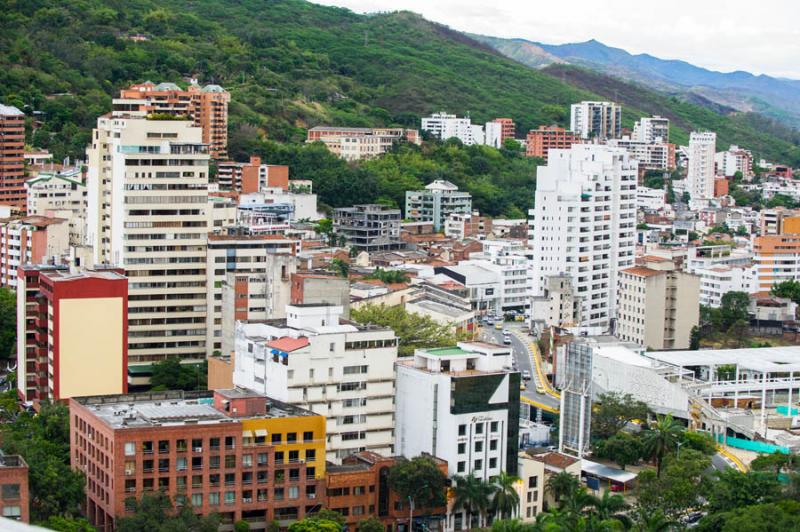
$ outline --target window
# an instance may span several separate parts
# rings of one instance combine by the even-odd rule
[[[236,467],[236,456],[234,455],[226,455],[225,458],[225,468],[232,468]]]
[[[170,445],[168,440],[160,440],[158,443],[158,448],[159,454],[168,454],[169,452]]]
[[[356,506],[352,508],[352,515],[363,515],[364,513],[364,506]]]
[[[291,463],[295,463],[299,461],[299,451],[289,451],[289,462]]]
[[[266,453],[258,453],[257,458],[257,465],[259,466],[263,466],[268,464],[268,454]]]
[[[308,462],[315,462],[316,458],[316,450],[312,449],[309,449],[305,451],[305,460]]]
[[[15,500],[20,498],[20,484],[3,484],[2,487],[2,500]]]
[[[202,452],[203,443],[203,439],[192,439],[192,448],[193,452]],[[213,442],[214,438],[212,438]],[[212,448],[213,450],[213,445]]]
[[[365,492],[365,486],[355,486],[353,489],[353,495],[363,495]]]
[[[284,458],[284,453],[281,451],[277,451],[274,456],[275,460],[275,464],[283,464]]]
[[[192,506],[198,508],[198,507],[202,507],[203,503],[203,495],[200,493],[193,493],[192,496]]]
[[[278,433],[273,433],[272,436],[272,443],[273,445],[277,444],[281,444],[282,438],[282,434]]]
[[[219,469],[220,465],[220,456],[216,455],[214,456],[209,457],[209,465],[210,469]]]
[[[125,456],[131,456],[135,455],[136,450],[135,452],[136,444],[133,442],[126,442],[124,446],[124,450]]]
[[[211,506],[218,506],[220,503],[220,494],[218,493],[209,493],[208,499],[210,507]]]
[[[291,433],[287,433],[287,443],[296,443],[297,441],[297,433],[293,432],[289,432]]]
[[[284,488],[280,487],[281,488],[274,488],[273,497],[274,500],[283,500],[284,498]]]
[[[496,468],[497,466],[497,458],[490,458],[489,463],[489,468],[492,469]]]
[[[3,517],[20,519],[21,515],[21,506],[5,506],[2,513]]]
[[[464,442],[458,444],[457,451],[458,454],[464,454],[466,451],[466,443],[462,443]]]
[[[180,439],[176,440],[176,448],[177,452],[186,452],[187,450],[187,441],[184,439]]]
[[[235,504],[236,495],[235,491],[226,491],[224,495],[224,502],[226,505],[230,505]]]
[[[186,476],[178,476],[180,477],[176,477],[176,486],[178,490],[186,490],[187,478]]]
[[[475,444],[475,452],[482,452],[483,450],[483,441],[476,441]]]
[[[484,423],[479,423],[475,425],[475,433],[478,434],[483,434],[484,430]]]
[[[183,458],[177,458],[176,463],[176,467],[177,471],[184,471],[188,469],[188,463],[186,457],[181,457]]]
[[[530,476],[528,480],[528,487],[531,488],[537,488],[538,486],[538,476]]]
[[[490,441],[490,445],[489,449],[493,451],[496,450],[497,450],[498,444],[498,440],[496,439],[494,439]]]
[[[491,432],[497,432],[498,428],[498,423],[497,421],[493,421],[492,423],[491,421],[490,428]]]
[[[462,461],[459,461],[457,465],[457,472],[459,473],[463,473],[465,470],[466,466],[466,462]]]
[[[465,436],[466,434],[466,425],[464,424],[460,424],[458,428],[458,435],[461,436]]]
[[[253,463],[253,455],[249,454],[242,456],[242,466],[245,467],[252,467]]]
[[[298,486],[290,486],[288,489],[288,498],[291,499],[295,499],[299,498],[299,490]]]
[[[474,470],[478,471],[482,469],[483,465],[483,463],[481,459],[478,459],[474,461]]]

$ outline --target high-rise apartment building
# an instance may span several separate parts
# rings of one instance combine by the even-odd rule
[[[36,176],[26,181],[25,185],[27,192],[27,211],[29,215],[52,216],[59,218],[67,218],[69,226],[69,244],[77,246],[85,243],[85,235],[87,200],[87,191],[79,168],[71,168],[63,171],[55,172],[39,171]]]
[[[251,156],[248,163],[229,161],[218,162],[217,182],[221,189],[238,191],[243,194],[257,193],[268,187],[286,190],[289,186],[289,168],[285,165],[276,165],[262,164],[260,156]]]
[[[571,105],[570,130],[579,135],[584,139],[595,138],[603,140],[611,138],[619,138],[621,134],[622,120],[621,115],[622,109],[620,105],[614,102],[585,101]]]
[[[69,227],[67,219],[44,216],[27,216],[19,218],[0,219],[0,285],[14,289],[17,285],[17,272],[19,267],[26,264],[52,264],[57,263],[69,252]]]
[[[532,258],[533,296],[544,296],[549,277],[562,274],[572,277],[576,296],[581,299],[581,325],[608,327],[616,309],[618,272],[634,265],[636,209],[637,165],[625,150],[598,145],[578,144],[567,150],[551,150],[548,165],[538,168],[535,207],[532,212],[533,238],[529,243],[536,252]]]
[[[649,144],[658,143],[669,143],[669,119],[656,115],[652,117],[643,117],[635,123],[631,139],[640,142]]]
[[[634,342],[651,350],[676,349],[689,349],[691,330],[699,322],[700,280],[698,276],[676,270],[673,262],[667,258],[658,260],[647,260],[645,266],[635,266],[621,271],[619,283],[617,336],[622,340]]]
[[[123,267],[129,279],[129,362],[134,365],[155,362],[172,356],[187,359],[203,359],[206,355],[207,284],[206,266],[207,236],[209,231],[208,170],[209,160],[208,147],[202,140],[202,130],[186,120],[159,120],[106,116],[99,118],[88,150],[88,178],[87,243],[93,247],[94,263]]]
[[[224,526],[245,519],[252,528],[264,530],[274,519],[282,528],[319,507],[324,500],[325,474],[325,417],[248,390],[234,388],[213,391],[187,392],[176,391],[74,398],[70,399],[70,461],[72,466],[86,475],[86,518],[99,530],[113,530],[117,519],[132,515],[134,508],[132,501],[147,493],[158,491],[165,493],[179,509],[190,505],[193,512],[203,515],[218,513]]]
[[[612,147],[619,147],[627,150],[631,158],[638,161],[640,169],[645,170],[671,170],[676,167],[675,148],[675,144],[663,143],[659,142],[649,143],[632,139],[626,136],[619,139],[610,139],[606,144]]]
[[[773,285],[789,280],[800,280],[800,216],[784,217],[782,223],[782,232],[775,235],[764,235],[753,238],[753,281],[751,287],[753,291],[769,291]]]
[[[511,370],[511,348],[503,346],[479,342],[460,342],[456,346],[432,349],[418,349],[413,356],[398,360],[396,367],[396,443],[397,453],[409,458],[425,453],[432,454],[447,461],[450,476],[471,474],[486,481],[503,471],[516,474],[519,440],[520,374]]]
[[[712,132],[692,132],[690,137],[688,156],[687,188],[692,200],[706,200],[714,197],[716,133]]]
[[[498,149],[503,147],[503,144],[506,139],[515,139],[515,124],[511,118],[496,118],[496,119],[485,124],[485,144]]]
[[[753,154],[748,150],[742,149],[735,145],[731,145],[728,150],[716,153],[715,158],[716,167],[718,173],[727,177],[733,177],[737,172],[741,173],[743,179],[749,180],[754,176],[753,167]]]
[[[24,157],[25,133],[25,118],[24,113],[15,107],[0,104],[0,204],[11,205],[24,212],[26,208]]]
[[[405,217],[413,221],[420,221],[433,222],[435,231],[442,231],[446,218],[454,213],[467,214],[472,213],[472,196],[467,192],[459,191],[457,186],[445,180],[436,180],[426,186],[424,190],[406,192]]]
[[[433,136],[443,141],[453,137],[458,138],[464,145],[480,144],[484,144],[485,139],[483,127],[479,125],[472,125],[470,117],[459,118],[455,115],[439,112],[423,118],[421,122],[421,129],[428,132]]]
[[[581,143],[580,137],[574,133],[557,126],[541,126],[535,130],[530,130],[527,136],[526,156],[543,158],[546,163],[548,158],[548,154],[551,149],[569,149],[572,144]]]
[[[19,270],[17,297],[17,312],[18,394],[21,400],[31,402],[48,400],[53,401],[84,395],[123,393],[127,391],[127,348],[128,330],[127,323],[128,301],[127,278],[114,271],[85,272],[73,274],[63,268],[23,265]]]
[[[155,84],[149,81],[134,85],[127,89],[120,90],[120,96],[112,101],[113,115],[121,117],[134,116],[144,117],[153,114],[166,114],[176,116],[184,115],[191,119],[196,126],[202,129],[201,142],[208,145],[211,157],[215,159],[224,159],[227,152],[227,133],[229,93],[218,85],[208,85],[201,87],[193,80],[186,91],[173,83],[165,83]]]
[[[327,417],[327,458],[337,463],[350,454],[366,450],[389,456],[394,454],[394,363],[397,358],[397,339],[391,329],[380,327],[359,325],[341,319],[343,307],[328,305],[289,305],[286,310],[286,319],[252,323],[238,322],[235,337],[235,353],[234,384],[265,393],[285,402],[307,408]]]

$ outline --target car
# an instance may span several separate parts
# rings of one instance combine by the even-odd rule
[[[610,486],[610,490],[613,492],[625,492],[625,487],[623,483],[617,482],[612,481]]]
[[[511,340],[510,336],[504,336],[503,340],[503,344],[506,345],[507,345],[511,344]]]
[[[529,371],[527,370],[523,370],[522,374],[522,378],[525,380],[529,380],[531,379],[531,375]]]
[[[488,325],[494,325],[494,321],[492,318],[488,317],[484,319],[484,323]]]
[[[546,392],[545,388],[540,384],[538,384],[537,383],[536,388],[537,393],[541,394],[545,394]]]
[[[525,391],[526,389],[526,385],[523,381],[520,385],[520,389],[521,391]]]
[[[495,322],[495,329],[498,330],[502,330],[503,328],[503,324],[501,322],[497,322],[496,324]]]

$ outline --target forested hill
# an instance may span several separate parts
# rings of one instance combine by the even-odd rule
[[[231,90],[232,153],[260,134],[281,142],[303,140],[305,128],[318,124],[366,125],[415,124],[420,115],[439,110],[470,115],[479,122],[500,116],[514,117],[520,133],[546,122],[566,123],[569,102],[597,97],[591,87],[580,88],[561,78],[532,69],[503,57],[464,35],[407,12],[366,16],[296,0],[0,0],[0,100],[40,113],[44,123],[34,142],[54,151],[57,156],[81,154],[96,116],[109,110],[111,95],[121,86],[150,79],[156,81],[179,81],[193,74],[203,82],[216,82]],[[681,103],[682,126],[674,134],[685,139],[687,129],[719,128],[721,145],[735,143],[756,149],[760,156],[800,164],[799,148],[750,124]],[[644,110],[620,96],[628,126]],[[664,97],[665,115],[675,102]],[[148,37],[143,42],[129,39],[136,33]]]

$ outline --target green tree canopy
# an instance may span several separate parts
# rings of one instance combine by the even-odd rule
[[[200,364],[183,364],[175,357],[171,357],[152,365],[152,370],[151,385],[153,390],[203,390],[207,388],[207,361]]]
[[[636,464],[642,456],[643,450],[643,446],[640,438],[625,431],[621,431],[616,434],[607,440],[599,442],[598,449],[598,453],[601,457],[605,457],[612,460],[617,463],[623,471],[627,465]]]
[[[658,416],[643,433],[642,440],[646,454],[655,460],[657,469],[657,476],[661,475],[664,456],[675,449],[677,449],[677,442],[680,440],[685,429],[676,419],[675,421],[670,413],[665,416]]]
[[[388,479],[389,485],[403,501],[411,497],[414,501],[415,505],[420,508],[431,508],[444,506],[446,502],[446,487],[447,477],[439,468],[431,457],[422,455],[409,459],[399,459],[390,469]]]
[[[367,279],[377,279],[387,284],[404,283],[409,282],[410,278],[408,274],[401,270],[388,270],[378,267],[373,272],[366,276]]]
[[[0,359],[10,359],[16,352],[16,337],[17,333],[16,326],[16,293],[8,288],[0,287]]]
[[[185,506],[176,512],[169,497],[165,493],[143,494],[140,499],[130,498],[127,502],[133,506],[133,515],[118,518],[115,523],[117,532],[139,532],[145,530],[157,532],[191,531],[196,532],[216,532],[219,527],[219,517],[215,514],[205,517],[196,515],[190,506]]]
[[[787,298],[800,305],[800,281],[792,280],[788,280],[773,285],[770,291],[771,294],[777,297]]]
[[[401,306],[392,306],[370,304],[351,310],[351,319],[364,324],[370,323],[391,328],[399,339],[399,356],[411,356],[416,349],[450,346],[455,344],[458,339],[449,326],[437,323],[429,317],[408,312]]]
[[[743,473],[733,469],[728,469],[717,472],[717,477],[714,482],[710,483],[709,506],[713,512],[726,512],[745,506],[775,502],[781,497],[781,483],[769,472],[762,472],[758,471]]]
[[[374,516],[369,517],[360,521],[357,526],[357,532],[385,532],[385,528],[383,524],[379,519]]]
[[[591,428],[592,436],[599,439],[607,439],[618,433],[631,421],[635,419],[646,420],[650,412],[649,408],[644,402],[636,400],[631,394],[623,394],[616,392],[601,394],[597,399],[598,403],[592,414]]]

